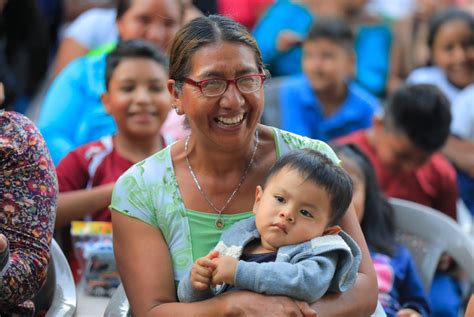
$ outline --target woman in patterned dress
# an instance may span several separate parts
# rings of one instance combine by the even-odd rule
[[[18,113],[5,111],[0,109],[0,316],[9,316],[13,314],[21,316],[31,316],[34,311],[34,306],[31,300],[43,284],[46,278],[47,269],[50,258],[49,250],[53,234],[56,207],[57,191],[57,182],[55,170],[45,143],[42,137],[35,126],[29,119]],[[0,96],[3,90],[0,83]]]

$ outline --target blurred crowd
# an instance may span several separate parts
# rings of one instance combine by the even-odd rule
[[[194,0],[156,1],[150,0],[0,0],[0,80],[4,89],[3,108],[23,114],[36,124],[45,140],[56,169],[59,188],[54,236],[60,241],[73,269],[77,270],[69,235],[69,222],[80,219],[111,221],[109,207],[115,181],[131,166],[189,134],[186,120],[167,91],[169,43],[181,26],[197,17],[215,14],[227,16],[245,26],[255,38],[269,72],[265,85],[265,106],[262,123],[304,136],[334,144],[356,144],[373,166],[380,190],[387,196],[411,200],[436,209],[456,220],[465,232],[473,232],[474,202],[474,0]],[[445,256],[441,259],[431,292],[425,296],[431,307],[421,309],[420,316],[431,316],[456,317],[466,304],[466,287],[453,260]],[[126,103],[127,75],[142,81],[153,81],[153,87],[143,99],[154,100],[159,123],[143,128],[146,118],[134,125],[126,122],[123,110]],[[127,63],[126,57],[148,58],[147,62]],[[131,42],[130,47],[117,48],[117,43]],[[133,137],[147,141],[134,144]],[[141,38],[143,43],[132,43]]]

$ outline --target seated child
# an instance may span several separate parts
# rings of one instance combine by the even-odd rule
[[[290,77],[281,84],[280,96],[282,125],[282,129],[312,138],[325,141],[346,135],[354,131],[371,127],[373,114],[380,108],[378,100],[353,80],[355,64],[354,41],[354,36],[349,25],[342,19],[320,17],[312,26],[303,44],[302,68],[304,73]]]
[[[336,292],[346,292],[354,283],[361,258],[361,253],[355,242],[336,225],[351,203],[352,195],[352,183],[348,174],[325,156],[313,150],[306,149],[294,152],[281,157],[270,170],[263,187],[257,186],[253,210],[255,216],[236,223],[224,233],[214,250],[194,263],[188,277],[181,280],[178,289],[178,296],[181,303],[202,300],[229,290],[244,289],[270,295],[282,295],[311,303],[322,297],[327,291]]]
[[[430,313],[428,300],[417,272],[415,263],[410,252],[406,247],[395,242],[393,211],[390,205],[382,193],[378,185],[374,170],[369,160],[357,146],[353,145],[336,146],[333,147],[338,156],[342,161],[342,165],[351,176],[354,185],[353,204],[367,242],[376,271],[379,288],[379,301],[382,305],[388,317],[402,316],[419,317],[428,317]]]
[[[171,98],[166,88],[168,59],[152,45],[142,40],[121,41],[116,49],[107,55],[105,77],[106,91],[102,96],[102,101],[108,114],[113,117],[117,127],[116,133],[78,147],[61,160],[57,168],[59,190],[56,229],[67,227],[72,220],[81,220],[85,218],[96,221],[110,221],[111,217],[108,207],[110,203],[114,184],[120,175],[133,165],[163,148],[172,141],[172,137],[162,134],[162,126],[166,119],[170,108]],[[63,244],[68,244],[69,232],[65,233]]]

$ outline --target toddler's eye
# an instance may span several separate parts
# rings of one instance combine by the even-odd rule
[[[304,215],[302,216],[313,218],[313,216],[309,211],[302,209],[301,211],[300,209],[300,214]]]
[[[279,196],[275,196],[275,198],[278,202],[283,203],[285,202],[285,199],[283,197]]]

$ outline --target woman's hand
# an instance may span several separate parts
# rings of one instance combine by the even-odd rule
[[[317,313],[310,307],[308,303],[297,301],[287,297],[281,296],[269,296],[258,294],[248,291],[239,291],[237,292],[228,292],[221,295],[219,297],[227,302],[228,310],[230,316],[236,316],[274,317],[317,317]]]

